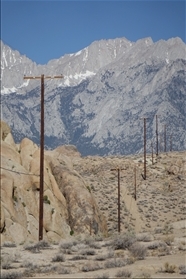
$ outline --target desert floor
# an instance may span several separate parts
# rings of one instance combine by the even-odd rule
[[[17,246],[13,243],[5,242],[1,247],[1,278],[98,278],[186,278],[186,203],[186,152],[170,152],[161,154],[152,162],[151,154],[147,154],[147,179],[143,179],[143,155],[120,157],[116,156],[104,157],[93,156],[74,158],[73,165],[75,170],[85,179],[88,188],[94,195],[101,210],[107,219],[108,235],[86,235],[74,235],[57,243],[49,243],[45,240],[35,243],[21,243]],[[118,234],[118,188],[117,171],[111,171],[112,168],[122,168],[120,175],[120,210],[121,230]],[[134,199],[135,185],[135,167],[136,169],[136,200]]]

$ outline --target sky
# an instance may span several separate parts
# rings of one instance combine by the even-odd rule
[[[162,39],[167,40],[173,37],[179,37],[186,43],[186,4],[185,0],[180,1],[178,0],[155,1],[151,0],[145,1],[138,0],[122,1],[92,1],[88,0],[80,1],[56,1],[54,0],[50,1],[44,0],[30,1],[26,0],[18,1],[1,0],[1,40],[13,49],[18,51],[38,64],[46,64],[49,60],[58,58],[67,54],[74,53],[90,45],[92,42],[103,39],[113,39],[123,37],[133,42],[146,37],[151,37],[154,42]]]

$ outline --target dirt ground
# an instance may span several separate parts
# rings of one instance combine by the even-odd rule
[[[6,242],[1,246],[1,278],[96,278],[175,278],[186,278],[186,170],[186,152],[170,152],[161,154],[152,162],[151,156],[147,154],[147,180],[143,179],[143,155],[120,157],[106,157],[90,156],[83,158],[74,158],[73,164],[75,169],[87,183],[107,221],[108,229],[108,236],[98,235],[74,235],[58,243],[49,243],[45,240],[37,243],[21,243],[17,245]],[[118,234],[118,188],[117,171],[111,171],[114,167],[123,169],[120,175],[120,210],[121,232]],[[134,168],[136,166],[136,201],[134,197],[135,189]]]
[[[186,258],[185,254],[186,248],[186,243],[185,239],[186,233],[186,220],[182,221],[173,223],[171,227],[171,231],[168,233],[163,230],[153,234],[147,233],[139,233],[135,235],[136,239],[135,244],[141,245],[140,247],[146,248],[145,253],[134,255],[130,249],[116,249],[115,242],[123,238],[124,234],[120,234],[107,238],[87,236],[74,236],[57,244],[50,244],[44,241],[42,246],[42,242],[20,245],[13,247],[13,243],[5,243],[1,249],[2,263],[1,278],[92,278],[126,278],[118,275],[121,270],[129,273],[122,273],[129,276],[128,278],[186,278]],[[142,256],[141,260],[138,255]],[[135,236],[128,236],[129,238]]]

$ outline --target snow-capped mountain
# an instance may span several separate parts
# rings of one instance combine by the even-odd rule
[[[169,139],[172,134],[173,149],[179,150],[186,149],[186,47],[180,38],[173,38],[166,41],[162,40],[154,43],[151,38],[142,39],[132,43],[123,37],[118,39],[95,41],[91,45],[76,53],[66,55],[58,59],[52,60],[45,65],[38,65],[2,43],[2,98],[2,118],[11,126],[14,137],[18,140],[26,136],[39,143],[40,119],[40,85],[38,80],[23,80],[24,75],[44,75],[64,74],[64,79],[49,80],[45,82],[45,143],[47,147],[53,148],[61,144],[68,143],[76,145],[83,155],[92,154],[106,155],[111,154],[128,154],[142,151],[143,145],[143,124],[142,117],[147,117],[147,147],[150,151],[151,140],[155,140],[155,115],[158,114],[160,146],[163,150],[162,138],[165,124],[167,128],[167,148],[169,148]]]
[[[87,78],[95,75],[99,69],[116,60],[132,46],[132,43],[124,38],[120,39],[94,42],[89,46],[73,54],[68,54],[56,59],[50,61],[45,65],[37,65],[25,56],[20,55],[19,51],[14,51],[2,42],[2,59],[1,63],[2,81],[2,94],[13,92],[27,92],[37,86],[37,82],[31,82],[23,80],[23,75],[31,75],[35,76],[43,73],[46,75],[55,75],[55,73],[64,74],[64,80],[56,80],[48,81],[49,86],[56,87],[63,86],[63,87],[76,85]]]

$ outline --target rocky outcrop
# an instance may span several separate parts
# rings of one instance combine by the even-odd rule
[[[107,228],[106,223],[100,211],[92,194],[81,176],[74,170],[71,158],[75,156],[81,156],[74,146],[63,146],[51,151],[45,151],[44,164],[44,224],[43,233],[44,237],[50,241],[58,241],[62,238],[66,238],[73,233],[107,233]],[[5,123],[1,123],[1,191],[1,217],[0,228],[2,241],[12,241],[18,243],[22,243],[28,241],[34,241],[38,240],[39,206],[39,191],[40,187],[39,178],[40,156],[40,151],[37,145],[27,138],[23,139],[20,144],[15,144],[11,134],[10,128]]]

